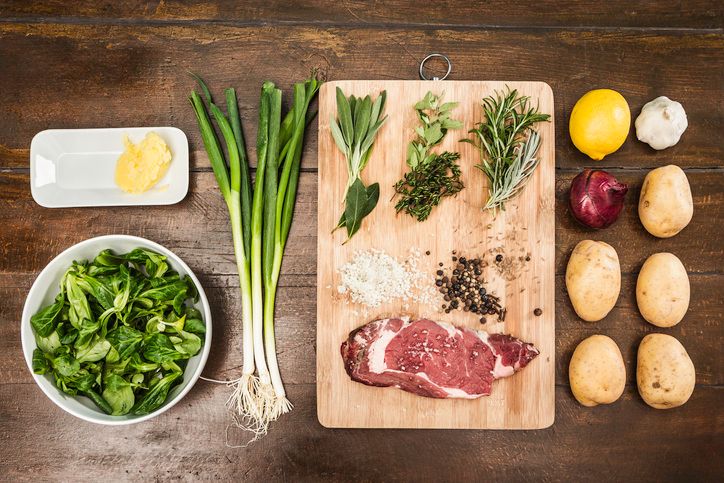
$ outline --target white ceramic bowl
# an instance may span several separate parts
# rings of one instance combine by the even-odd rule
[[[136,423],[150,419],[168,410],[183,398],[190,390],[200,376],[209,354],[212,331],[210,307],[204,291],[197,278],[188,266],[176,255],[165,247],[143,238],[125,235],[107,235],[86,240],[67,249],[54,258],[41,272],[31,287],[23,309],[21,325],[21,334],[22,346],[26,362],[37,384],[54,403],[67,412],[86,421],[108,425],[123,425]],[[114,416],[105,414],[87,398],[82,396],[73,397],[65,394],[55,386],[52,375],[35,375],[32,370],[32,351],[37,347],[30,321],[31,316],[43,307],[51,303],[59,292],[59,284],[62,276],[75,260],[92,260],[101,251],[109,248],[117,253],[125,253],[139,247],[146,248],[165,255],[170,266],[181,275],[187,275],[194,281],[199,293],[199,302],[195,307],[202,312],[206,328],[205,341],[200,353],[190,359],[185,370],[183,382],[171,389],[165,404],[150,414],[138,416],[134,415]]]

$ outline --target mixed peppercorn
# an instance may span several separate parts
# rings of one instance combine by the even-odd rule
[[[481,258],[468,259],[464,257],[457,257],[454,250],[452,257],[453,266],[452,274],[448,275],[441,269],[437,270],[436,284],[446,303],[442,304],[442,309],[447,313],[457,309],[474,313],[481,316],[480,323],[486,323],[486,315],[497,315],[499,321],[504,321],[506,309],[501,306],[498,297],[488,293],[484,285],[483,273],[484,263]],[[439,263],[440,268],[445,264]],[[503,255],[498,255],[501,259]]]

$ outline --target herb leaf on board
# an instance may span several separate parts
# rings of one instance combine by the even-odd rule
[[[400,197],[395,207],[397,212],[404,211],[421,222],[428,218],[433,208],[439,204],[443,197],[455,195],[465,187],[460,179],[461,173],[460,168],[457,164],[460,154],[445,152],[441,154],[432,153],[431,148],[440,144],[450,129],[458,129],[463,126],[462,122],[451,118],[450,113],[458,104],[454,102],[441,103],[442,97],[429,92],[414,106],[421,125],[415,129],[416,137],[408,146],[406,163],[410,169],[394,186],[396,196]]]
[[[379,198],[379,187],[377,183],[365,187],[360,177],[369,160],[377,133],[384,124],[387,118],[383,113],[386,97],[385,90],[373,101],[369,95],[363,98],[352,96],[346,97],[341,89],[336,87],[337,119],[331,118],[330,123],[331,134],[337,146],[346,158],[348,179],[345,195],[345,208],[335,229],[345,227],[347,232],[347,242],[359,229],[364,218],[372,212]]]
[[[482,100],[485,119],[469,131],[473,138],[462,140],[478,147],[481,157],[481,163],[475,166],[488,177],[488,198],[483,209],[491,209],[495,215],[498,209],[505,210],[505,203],[521,192],[539,164],[539,160],[536,156],[540,143],[540,135],[532,128],[536,123],[549,121],[550,115],[540,113],[537,108],[530,105],[530,97],[519,94],[517,90],[508,88],[504,93],[498,92]]]

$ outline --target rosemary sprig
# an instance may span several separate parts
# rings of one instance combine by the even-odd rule
[[[494,96],[485,97],[482,102],[485,119],[469,132],[475,135],[475,140],[463,140],[475,145],[480,149],[482,162],[475,166],[483,171],[488,179],[489,197],[483,209],[492,209],[495,215],[498,209],[504,210],[506,202],[515,197],[523,189],[540,162],[536,156],[540,143],[540,135],[531,127],[536,123],[549,120],[550,116],[539,112],[537,108],[530,105],[528,96],[520,96],[517,91],[508,89],[505,93],[496,92]]]
[[[433,207],[438,205],[443,197],[456,195],[464,186],[460,179],[460,169],[456,162],[461,156],[457,153],[446,152],[439,154],[430,152],[431,148],[441,143],[448,130],[462,128],[462,122],[450,118],[450,112],[459,104],[454,102],[442,103],[442,97],[429,92],[415,106],[421,125],[414,129],[418,136],[408,145],[407,164],[410,169],[394,186],[395,191],[400,197],[395,207],[397,212],[404,211],[419,221],[427,220]]]

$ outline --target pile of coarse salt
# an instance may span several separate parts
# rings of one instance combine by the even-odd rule
[[[434,302],[437,292],[434,288],[434,277],[417,269],[420,251],[411,247],[409,256],[402,264],[395,258],[380,250],[357,251],[351,260],[340,268],[341,282],[337,289],[340,294],[347,295],[351,301],[369,307],[377,307],[384,303],[399,299],[405,301],[409,300],[426,304]]]

